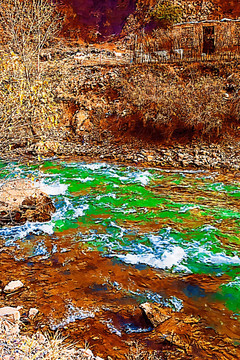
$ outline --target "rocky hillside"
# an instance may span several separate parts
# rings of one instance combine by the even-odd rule
[[[238,0],[227,1],[225,0],[173,0],[174,4],[175,4],[181,7],[183,11],[183,21],[203,20],[208,19],[236,18],[240,16],[240,4]]]
[[[94,41],[98,40],[100,38],[114,34],[120,34],[126,20],[130,14],[135,12],[136,8],[136,0],[104,0],[100,1],[96,0],[63,0],[61,3],[61,7],[66,16],[66,18],[63,32],[65,36],[76,37]]]
[[[133,17],[140,25],[149,9],[156,5],[157,0],[104,0],[100,1],[96,0],[62,0],[60,8],[65,13],[66,17],[63,32],[64,36],[68,38],[82,39],[94,42],[112,35],[117,35],[121,33],[123,28],[127,29],[126,23],[132,23]],[[182,8],[183,14],[182,21],[188,21],[206,19],[226,18],[235,18],[240,17],[240,2],[236,0],[172,0],[173,4]]]

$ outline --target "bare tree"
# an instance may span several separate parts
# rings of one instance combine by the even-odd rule
[[[61,28],[61,15],[56,11],[56,7],[52,1],[46,0],[1,0],[0,7],[0,28],[2,35],[2,40],[5,52],[11,53],[19,56],[24,66],[27,79],[30,80],[34,66],[34,72],[40,74],[40,55],[41,51],[46,44],[51,41]],[[37,62],[37,68],[35,66]]]
[[[44,0],[1,0],[0,5],[0,32],[2,36],[0,47],[1,52],[0,61],[0,141],[2,149],[6,148],[10,150],[14,147],[24,146],[36,141],[44,141],[54,129],[60,113],[59,106],[54,102],[53,82],[50,74],[41,66],[40,55],[43,48],[48,46],[60,29],[61,25],[61,17],[52,1]]]

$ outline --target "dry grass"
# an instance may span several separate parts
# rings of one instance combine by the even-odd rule
[[[53,41],[55,36],[61,27],[61,17],[56,11],[55,5],[52,1],[42,0],[33,0],[29,1],[25,0],[2,0],[0,6],[0,33],[2,37],[0,44],[0,70],[1,74],[0,83],[0,140],[2,149],[11,151],[12,148],[28,146],[35,141],[44,141],[49,137],[59,138],[56,128],[61,112],[54,99],[54,89],[52,85],[51,79],[47,76],[42,75],[42,64],[40,61],[40,56],[43,49],[49,42]]]
[[[181,132],[189,133],[193,136],[197,136],[201,138],[220,138],[229,122],[234,122],[239,124],[239,115],[240,99],[239,95],[230,95],[226,93],[226,81],[220,77],[208,76],[200,76],[187,79],[182,79],[169,69],[169,74],[159,72],[155,73],[150,71],[146,71],[136,76],[132,76],[127,80],[123,80],[123,84],[121,94],[122,107],[129,116],[136,114],[135,119],[136,125],[135,129],[142,132],[146,131],[166,138],[166,140],[170,140],[174,134]]]
[[[59,359],[63,360],[67,360],[84,359],[85,357],[80,354],[73,347],[69,345],[64,344],[63,340],[60,336],[56,336],[53,338],[38,333],[31,337],[20,335],[0,335],[0,356],[2,360],[10,360],[14,359],[25,360],[38,360],[43,359],[50,360],[55,360]]]
[[[0,137],[2,146],[24,146],[31,143],[34,139],[45,140],[50,135],[54,133],[61,112],[54,100],[53,88],[49,78],[36,78],[31,80],[31,83],[26,82],[24,71],[24,67],[18,56],[13,54],[11,55],[4,53],[1,58],[0,63],[1,78],[0,83],[0,112],[1,124],[0,129],[1,134]]]
[[[0,359],[3,360],[99,360],[103,359],[97,356],[95,357],[88,348],[87,344],[85,344],[85,349],[76,349],[73,344],[67,343],[65,339],[58,333],[52,336],[38,332],[32,336],[20,335],[19,332],[18,324],[5,319],[0,318]],[[131,342],[129,345],[129,352],[124,356],[128,360],[162,360],[164,359],[159,352],[149,352],[144,349],[139,342]]]
[[[66,340],[57,332],[53,337],[49,334],[43,334],[39,332],[31,336],[21,335],[19,332],[19,321],[12,321],[4,317],[0,319],[0,359],[3,360],[71,360],[95,360],[94,356],[89,356],[86,351],[84,354],[84,349],[77,350],[72,344],[66,343]]]

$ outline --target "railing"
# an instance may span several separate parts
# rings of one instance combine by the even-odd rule
[[[240,61],[240,52],[224,51],[224,52],[209,54],[202,53],[202,54],[191,52],[186,52],[182,49],[176,49],[172,51],[162,50],[151,52],[146,52],[141,49],[141,50],[130,51],[130,63],[134,64],[155,63],[164,63],[187,62],[194,62],[199,61],[197,62],[223,61]]]
[[[130,63],[136,64],[153,63],[165,63],[186,62],[190,62],[203,61],[201,62],[210,61],[231,61],[235,60],[240,61],[240,54],[235,52],[226,52],[215,54],[184,54],[184,52],[174,53],[168,53],[163,50],[162,51],[158,51],[154,53],[148,53],[142,52],[139,54],[130,53]]]

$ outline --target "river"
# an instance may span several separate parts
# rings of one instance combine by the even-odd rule
[[[217,172],[139,168],[100,163],[67,162],[58,160],[45,162],[37,165],[1,164],[1,174],[2,182],[9,178],[18,177],[29,178],[52,198],[57,210],[49,223],[29,223],[14,227],[0,228],[2,280],[3,285],[9,280],[21,279],[27,288],[16,296],[1,299],[2,305],[22,305],[27,309],[33,305],[41,311],[33,328],[60,330],[81,346],[86,340],[94,350],[102,355],[110,354],[121,359],[127,350],[126,342],[137,339],[153,349],[161,347],[154,339],[152,325],[143,317],[138,305],[145,302],[160,304],[171,308],[175,313],[185,312],[203,318],[210,328],[239,345],[240,340],[239,326],[240,304],[240,179],[230,174],[226,175]]]

